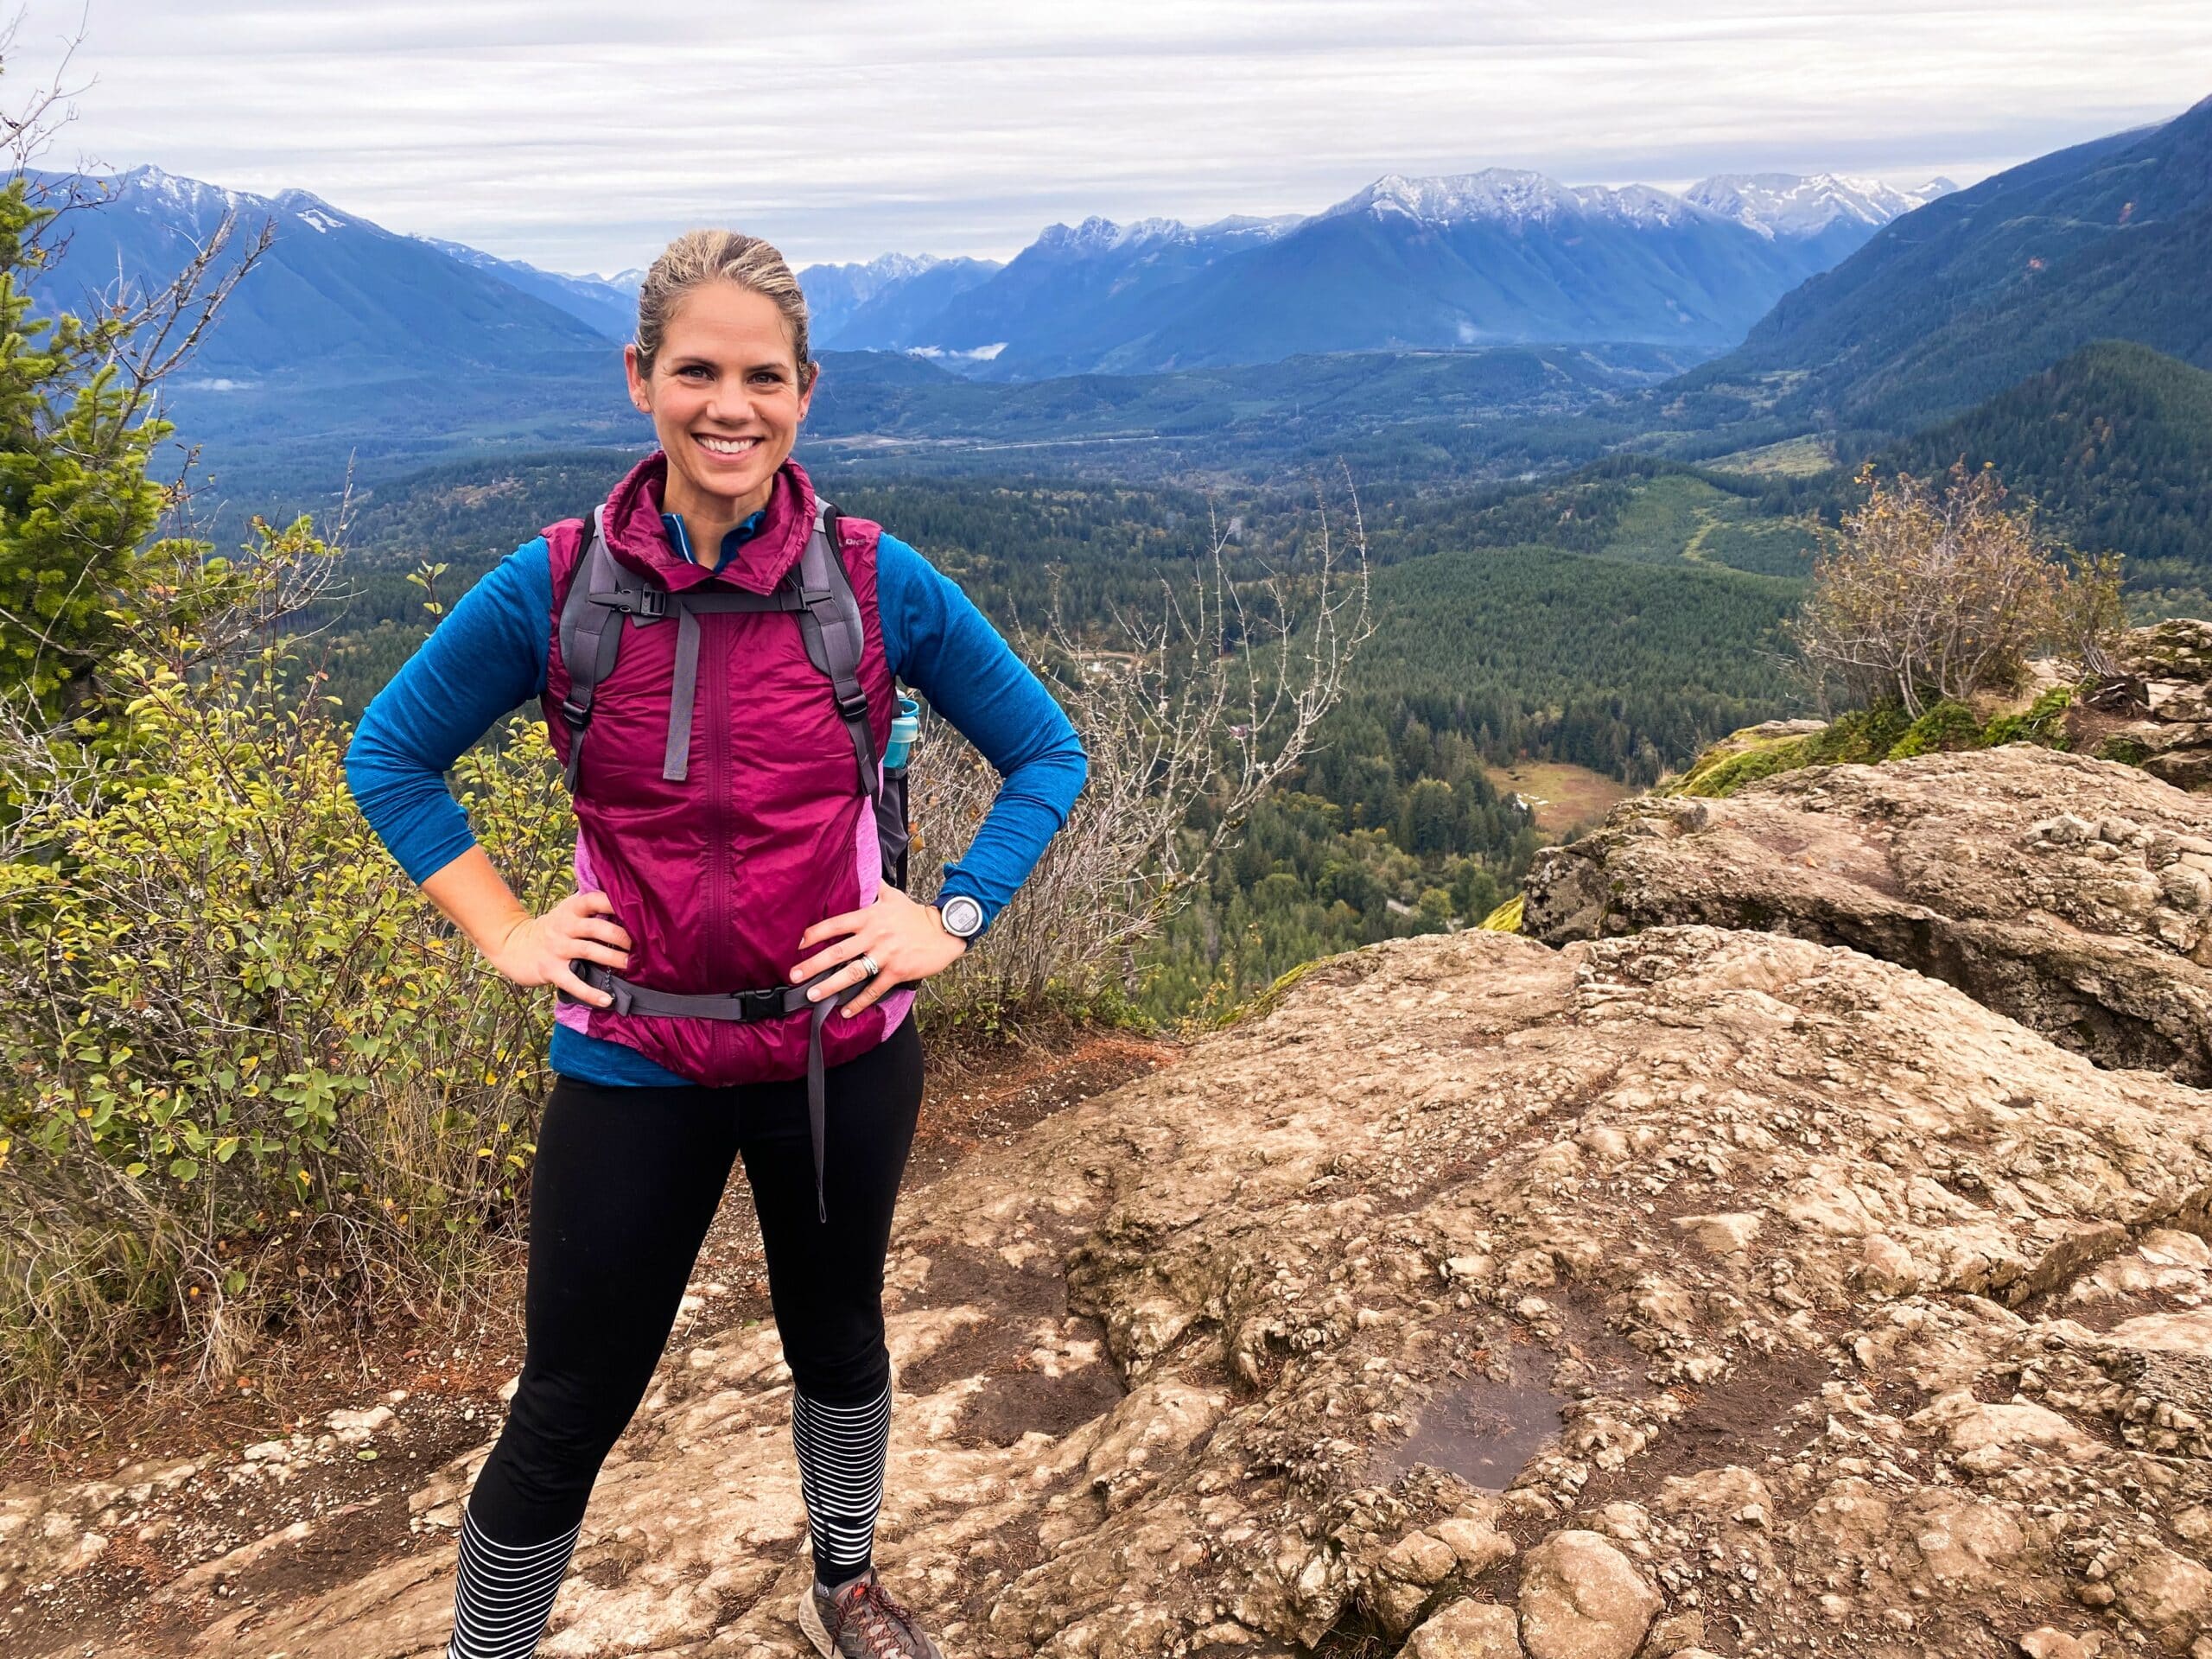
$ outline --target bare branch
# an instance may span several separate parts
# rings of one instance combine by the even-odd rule
[[[1342,696],[1345,669],[1370,630],[1364,524],[1348,475],[1350,569],[1325,493],[1316,486],[1315,531],[1274,557],[1253,557],[1258,574],[1237,580],[1229,550],[1242,529],[1210,513],[1208,542],[1183,582],[1163,582],[1155,614],[1140,618],[1113,610],[1109,644],[1085,643],[1068,625],[1057,603],[1041,635],[1016,630],[1022,651],[1052,680],[1088,752],[1090,780],[1070,819],[1005,915],[953,975],[932,982],[937,995],[1032,1006],[1058,988],[1080,994],[1117,975],[1133,989],[1136,950],[1188,901],[1211,862],[1236,842],[1253,807],[1312,750],[1320,721]],[[996,779],[941,725],[925,732],[914,818],[930,863],[963,843],[988,808]]]

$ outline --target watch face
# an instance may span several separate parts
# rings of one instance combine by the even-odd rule
[[[979,903],[964,894],[946,900],[942,907],[944,923],[948,931],[963,938],[971,938],[980,930],[982,917]]]

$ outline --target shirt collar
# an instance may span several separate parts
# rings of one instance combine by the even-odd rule
[[[758,532],[765,519],[765,509],[756,512],[731,529],[723,538],[719,558],[713,569],[717,572],[735,556],[739,550]],[[680,556],[694,564],[701,563],[692,547],[684,521],[680,515],[664,512],[659,516],[671,547]]]

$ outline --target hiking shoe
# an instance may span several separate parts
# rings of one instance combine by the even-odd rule
[[[913,1614],[883,1589],[873,1567],[865,1575],[831,1591],[814,1583],[802,1593],[799,1618],[801,1629],[823,1659],[944,1659],[939,1648],[921,1629]]]

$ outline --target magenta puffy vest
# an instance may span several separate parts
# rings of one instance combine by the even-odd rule
[[[687,779],[663,779],[677,629],[627,622],[613,672],[596,687],[590,734],[574,790],[578,887],[605,892],[632,943],[626,980],[652,989],[696,995],[782,985],[801,956],[798,938],[812,922],[873,903],[882,877],[873,807],[855,774],[854,741],[789,613],[708,613],[702,630]],[[602,520],[608,549],[616,560],[673,591],[718,582],[760,594],[772,591],[798,559],[817,515],[813,486],[796,461],[779,469],[760,529],[718,576],[671,547],[659,518],[666,459],[657,452],[636,466],[608,497]],[[804,1076],[810,1022],[803,1014],[753,1024],[622,1014],[563,1001],[556,1017],[572,1028],[631,1047],[682,1077],[715,1086]],[[867,636],[860,669],[876,754],[882,753],[896,702],[876,608],[876,524],[845,518],[840,547]],[[569,519],[547,530],[553,588],[544,709],[555,752],[567,763],[571,734],[557,712],[569,689],[557,623],[583,549],[584,523]],[[897,1027],[913,997],[898,991],[850,1020],[834,1014],[823,1031],[823,1060],[833,1066],[869,1050]]]

